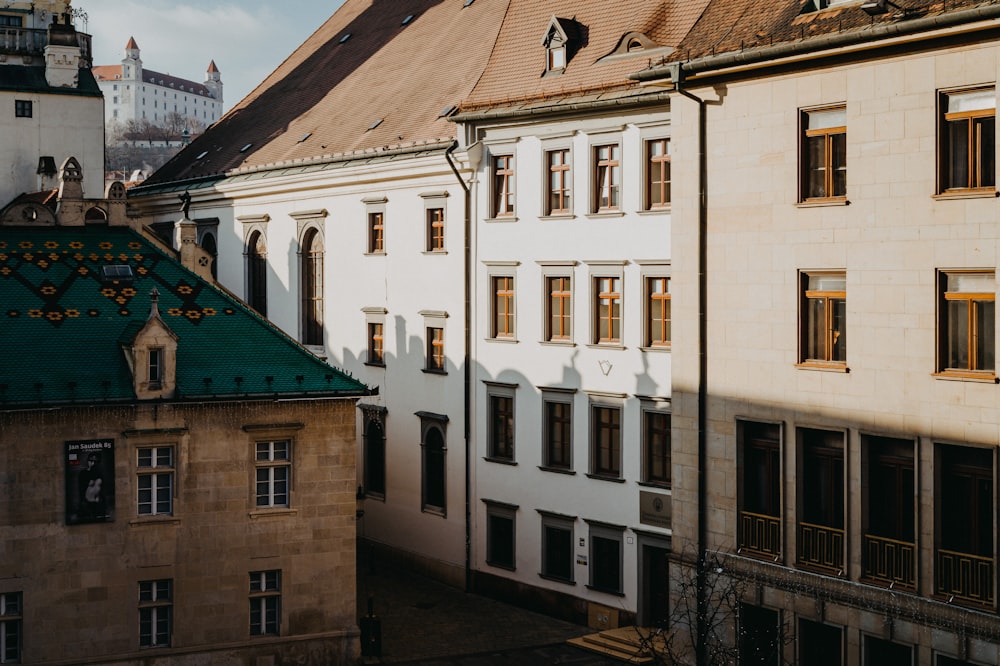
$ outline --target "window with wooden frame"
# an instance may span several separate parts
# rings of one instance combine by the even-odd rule
[[[621,344],[621,339],[622,303],[621,278],[616,276],[602,276],[593,278],[593,306],[594,328],[594,344]]]
[[[838,367],[846,367],[846,276],[845,272],[803,271],[800,275],[801,300],[800,307],[800,364],[831,365]]]
[[[916,487],[914,441],[862,434],[862,516],[863,522],[862,545],[862,576],[868,582],[913,591],[916,587]]]
[[[173,514],[174,479],[175,466],[174,461],[174,448],[170,446],[137,448],[137,516],[160,516]]]
[[[266,243],[262,231],[255,231],[250,234],[247,246],[246,260],[247,270],[247,304],[263,316],[267,315],[267,303],[266,282],[267,274],[266,251]]]
[[[567,471],[572,469],[572,394],[563,395],[558,393],[543,394],[543,468]]]
[[[846,197],[846,106],[836,106],[802,111],[800,116],[801,132],[800,164],[802,169],[800,191],[800,201],[842,199]]]
[[[301,260],[301,294],[302,342],[307,345],[320,346],[324,345],[324,244],[322,234],[316,229],[308,229],[303,238]]]
[[[572,281],[570,276],[551,276],[545,278],[546,292],[546,320],[545,341],[552,341],[567,342],[572,340],[572,292],[571,285]]]
[[[671,297],[669,289],[669,278],[661,276],[645,277],[646,301],[646,317],[645,346],[650,347],[669,348],[671,344]]]
[[[670,486],[671,482],[671,416],[669,412],[644,409],[642,413],[643,461],[643,481],[647,483]]]
[[[989,378],[995,377],[995,304],[996,280],[994,271],[938,271],[938,369],[939,373]]]
[[[542,540],[541,544],[542,556],[540,576],[544,578],[569,583],[574,581],[574,563],[573,550],[575,517],[565,516],[537,510],[541,516],[542,530]]]
[[[624,527],[600,523],[593,521],[588,521],[590,536],[590,546],[589,587],[593,589],[614,594],[622,594],[623,568],[623,539]]]
[[[486,505],[486,563],[492,566],[515,571],[516,555],[516,543],[515,530],[517,506],[488,500],[483,500]]]
[[[139,582],[139,644],[141,648],[169,647],[171,642],[172,626],[173,594],[172,596],[173,581],[168,579]]]
[[[771,561],[780,561],[782,554],[781,441],[781,425],[772,423],[737,420],[737,495],[738,499],[737,548],[738,553]]]
[[[514,339],[514,303],[515,293],[513,276],[494,276],[491,278],[492,308],[491,337],[501,339]]]
[[[515,209],[515,183],[514,160],[513,155],[501,155],[493,157],[493,173],[492,208],[491,213],[493,218],[513,217]]]
[[[427,327],[426,332],[426,342],[427,346],[426,355],[426,363],[425,370],[433,372],[443,373],[445,369],[444,328],[440,327]]]
[[[421,492],[421,510],[443,516],[447,513],[446,497],[447,483],[447,474],[446,457],[447,451],[445,435],[448,419],[446,415],[434,414],[427,412],[416,412],[421,419],[421,465],[422,469]]]
[[[368,212],[368,241],[367,252],[370,254],[385,254],[385,240],[384,211]]]
[[[281,603],[281,570],[275,570],[249,572],[249,589],[250,621],[249,632],[251,636],[280,635]]]
[[[566,215],[571,213],[571,174],[570,153],[569,149],[562,148],[545,152],[548,179],[545,215]]]
[[[621,479],[621,444],[622,440],[621,425],[622,407],[602,404],[591,404],[591,476],[617,479]]]
[[[797,537],[798,565],[842,575],[845,565],[846,537],[846,521],[845,432],[806,428],[797,428],[800,463],[798,473],[798,499],[799,507]]]
[[[255,442],[255,506],[259,509],[265,508],[288,507],[290,502],[291,468],[292,464],[291,453],[291,442],[286,440]]]
[[[618,211],[620,207],[620,187],[621,183],[620,148],[619,144],[593,146],[593,163],[594,167],[592,212],[597,213]]]
[[[514,458],[514,396],[512,391],[505,391],[499,393],[492,389],[488,396],[488,459],[512,462]]]
[[[646,141],[646,184],[645,209],[651,210],[670,208],[671,198],[671,172],[670,139],[664,138]]]
[[[955,190],[972,190],[981,189],[992,191],[996,184],[995,135],[996,90],[993,87],[942,93],[939,98],[940,112],[939,143],[939,192],[944,193]]]
[[[368,338],[368,343],[367,364],[372,365],[384,366],[385,362],[384,351],[384,335],[383,331],[384,325],[382,322],[370,322],[367,324]]]
[[[445,212],[443,207],[427,207],[426,212],[427,236],[426,252],[440,252],[445,250]]]

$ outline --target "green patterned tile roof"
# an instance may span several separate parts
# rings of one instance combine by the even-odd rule
[[[160,317],[178,337],[177,364],[177,400],[358,396],[373,392],[362,383],[320,360],[235,298],[188,271],[173,257],[130,228],[98,227],[0,227],[0,383],[0,408],[71,403],[135,402],[133,382],[122,346],[149,317],[151,289],[158,289]],[[130,265],[134,279],[107,280],[102,274],[103,265]]]

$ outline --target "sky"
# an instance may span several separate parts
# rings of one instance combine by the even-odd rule
[[[87,22],[77,21],[77,28],[93,35],[94,65],[120,65],[129,36],[136,39],[144,67],[201,83],[212,59],[219,68],[224,86],[224,107],[227,111],[251,91],[334,13],[344,0],[128,0],[73,0],[73,7],[86,13]]]

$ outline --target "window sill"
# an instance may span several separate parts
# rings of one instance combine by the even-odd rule
[[[447,518],[446,510],[440,507],[428,506],[425,505],[421,507],[421,512],[424,513],[438,516],[442,518]]]
[[[517,222],[518,218],[513,215],[508,216],[503,216],[486,218],[483,222],[490,223],[504,223]]]
[[[636,484],[643,487],[658,488],[656,489],[671,490],[673,485],[669,482],[657,481],[640,481]]]
[[[671,213],[671,206],[668,205],[663,207],[646,209],[638,211],[637,212],[638,215],[643,216],[662,215]]]
[[[537,468],[543,471],[548,472],[566,475],[576,475],[576,471],[575,471],[570,468],[565,468],[541,465]]]
[[[364,256],[369,256],[382,257],[386,256],[387,253],[385,251],[381,251],[379,252],[366,252],[365,251]]]
[[[623,344],[619,343],[609,342],[600,342],[598,343],[591,343],[587,345],[588,348],[597,349],[622,350],[625,350],[626,348]]]
[[[994,188],[969,188],[961,189],[957,188],[932,195],[932,199],[937,200],[971,199],[984,198],[993,198],[1000,197],[1000,193]]]
[[[625,212],[618,210],[604,210],[592,212],[587,214],[586,217],[590,219],[619,218],[624,217]]]
[[[597,474],[591,473],[587,473],[586,476],[591,479],[610,482],[614,483],[625,484],[625,479],[621,477],[613,477],[606,475]]]
[[[589,584],[584,586],[589,590],[603,593],[619,597],[625,597],[625,594],[623,592],[596,587]]]
[[[382,368],[384,369],[386,367],[384,362],[365,362],[364,365],[375,368]]]
[[[516,571],[516,567],[509,565],[501,563],[491,562],[487,559],[486,564],[491,567],[513,572]]]
[[[486,342],[506,344],[517,344],[519,341],[515,338],[506,338],[492,337],[490,338],[485,338],[484,341]]]
[[[129,520],[128,525],[136,527],[158,525],[175,525],[180,524],[181,520],[177,517],[172,515],[167,516],[159,516],[137,517]]]
[[[447,375],[448,373],[446,370],[425,368],[421,371],[426,374],[437,375]]]
[[[276,508],[272,509],[262,509],[252,510],[247,514],[251,519],[255,519],[269,517],[278,517],[295,515],[298,513],[298,509],[289,508]]]
[[[995,373],[991,372],[957,371],[946,370],[932,375],[934,378],[948,381],[966,381],[984,383],[1000,383],[1000,380]]]
[[[643,346],[639,349],[644,352],[663,353],[669,353],[673,350],[671,345],[659,345],[655,346]]]
[[[487,456],[482,459],[488,462],[511,466],[516,466],[519,464],[515,461],[510,459]]]
[[[819,207],[842,206],[850,205],[851,202],[845,197],[831,197],[829,198],[819,198],[800,201],[795,204],[797,208],[810,208]]]
[[[576,347],[576,343],[569,339],[566,340],[543,340],[539,341],[539,344],[547,346]]]
[[[830,372],[849,373],[850,369],[845,363],[816,361],[805,361],[795,364],[795,368],[806,370],[814,370]]]
[[[424,255],[432,255],[430,256],[439,255],[446,255],[449,253],[445,250],[426,250],[421,253]]]
[[[369,492],[365,492],[364,499],[369,499],[385,503],[386,499],[384,493]]]
[[[570,579],[566,579],[542,573],[538,573],[539,577],[546,580],[563,584],[573,586],[577,585],[575,581]]]
[[[551,221],[564,220],[575,219],[576,215],[572,213],[554,213],[556,212],[541,216],[538,219],[541,221]]]

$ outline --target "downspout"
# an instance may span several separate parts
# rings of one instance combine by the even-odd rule
[[[707,348],[707,224],[708,220],[707,197],[707,107],[706,102],[682,88],[683,74],[679,63],[670,73],[676,92],[698,104],[698,309],[698,358],[697,473],[698,483],[696,597],[696,665],[707,666],[706,619],[708,615],[706,588],[707,512],[706,506],[707,498],[707,371],[708,367]]]
[[[464,328],[463,397],[464,473],[465,497],[465,537],[464,590],[468,592],[472,590],[471,543],[471,445],[470,428],[471,396],[471,189],[463,180],[452,158],[452,153],[459,145],[456,139],[445,153],[446,159],[464,193],[464,222],[463,233],[464,241],[463,256],[464,266],[463,281],[464,289],[463,324]]]

